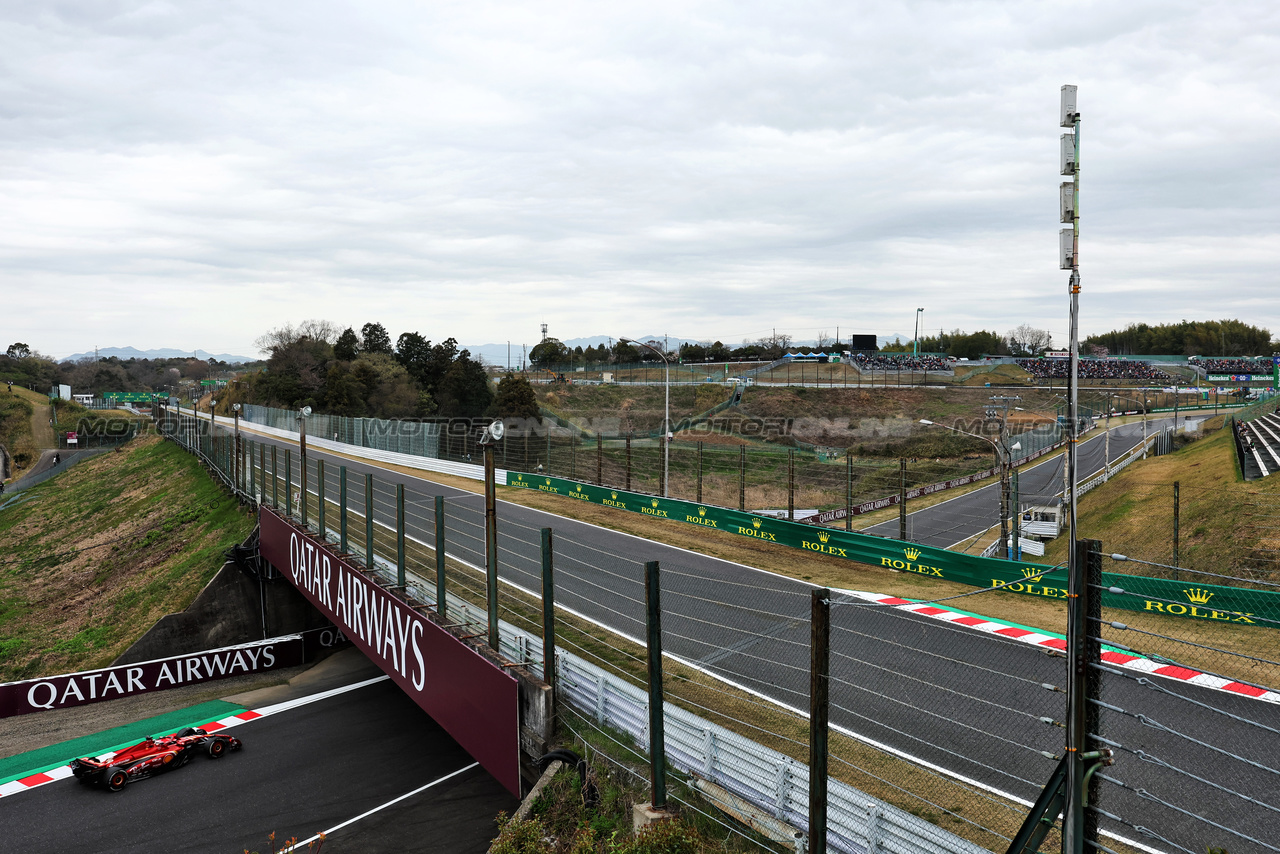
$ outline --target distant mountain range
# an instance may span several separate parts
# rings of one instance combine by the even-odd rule
[[[132,347],[109,347],[96,350],[96,358],[108,358],[115,357],[125,360],[132,358],[145,359],[194,358],[205,360],[214,359],[232,364],[256,361],[257,358],[230,354],[214,354],[201,350],[181,350],[173,348],[161,348],[142,351]],[[86,359],[95,360],[95,352],[90,352],[71,354],[60,361],[78,361]]]

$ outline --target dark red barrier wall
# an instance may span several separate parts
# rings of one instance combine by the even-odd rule
[[[219,679],[295,666],[303,662],[304,641],[300,635],[286,637],[88,671],[34,679],[0,685],[0,718],[40,711],[88,704]]]
[[[265,507],[260,512],[262,554],[353,642],[517,798],[520,794],[518,686],[516,679],[382,588],[328,546]]]

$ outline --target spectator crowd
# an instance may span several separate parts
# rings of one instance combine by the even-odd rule
[[[852,358],[852,362],[858,366],[861,371],[898,371],[903,370],[922,371],[954,371],[955,360],[948,357],[902,354],[873,354],[857,353]]]
[[[1168,382],[1174,380],[1171,376],[1146,362],[1123,360],[1111,360],[1081,359],[1078,363],[1078,378],[1083,379],[1110,380],[1114,379]],[[1016,363],[1034,377],[1049,379],[1066,379],[1069,375],[1069,359],[1053,358],[1051,359],[1017,359]]]
[[[1237,375],[1248,374],[1271,374],[1273,365],[1269,359],[1213,359],[1199,358],[1191,361],[1191,365],[1203,368],[1209,373],[1233,374]]]

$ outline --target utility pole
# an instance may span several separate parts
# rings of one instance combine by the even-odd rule
[[[1060,232],[1060,249],[1065,250],[1068,237],[1070,252],[1060,251],[1060,266],[1070,270],[1069,293],[1070,360],[1068,380],[1067,491],[1069,530],[1068,563],[1068,659],[1073,662],[1083,660],[1089,630],[1083,608],[1090,598],[1083,559],[1079,553],[1076,503],[1078,424],[1079,307],[1080,159],[1081,118],[1077,108],[1077,86],[1065,84],[1061,89],[1061,126],[1074,131],[1061,136],[1061,174],[1072,176],[1069,210],[1066,205],[1066,183],[1062,185],[1060,197],[1063,202],[1062,222],[1071,222],[1073,228]],[[1063,811],[1062,850],[1065,854],[1083,854],[1086,847],[1085,806],[1087,791],[1085,754],[1087,745],[1083,709],[1078,706],[1071,709],[1067,730],[1066,796]],[[1068,695],[1079,704],[1083,691],[1080,682],[1088,676],[1084,668],[1068,668]]]

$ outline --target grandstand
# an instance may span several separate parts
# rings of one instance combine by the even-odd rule
[[[953,372],[956,360],[950,357],[934,355],[888,354],[878,354],[856,353],[849,360],[862,371],[889,371],[908,370],[924,372]]]
[[[1270,375],[1272,371],[1272,361],[1268,358],[1257,359],[1245,358],[1209,358],[1193,357],[1187,361],[1190,366],[1203,369],[1206,373],[1240,375]]]
[[[1148,362],[1123,359],[1079,359],[1077,378],[1095,380],[1134,380],[1167,383],[1174,380],[1169,374],[1154,367]],[[1039,358],[1035,359],[1017,359],[1015,363],[1033,377],[1047,379],[1066,379],[1069,375],[1069,360],[1062,358]]]
[[[1276,406],[1275,411],[1249,420],[1237,420],[1235,424],[1235,438],[1245,480],[1253,480],[1280,472],[1280,406]]]

